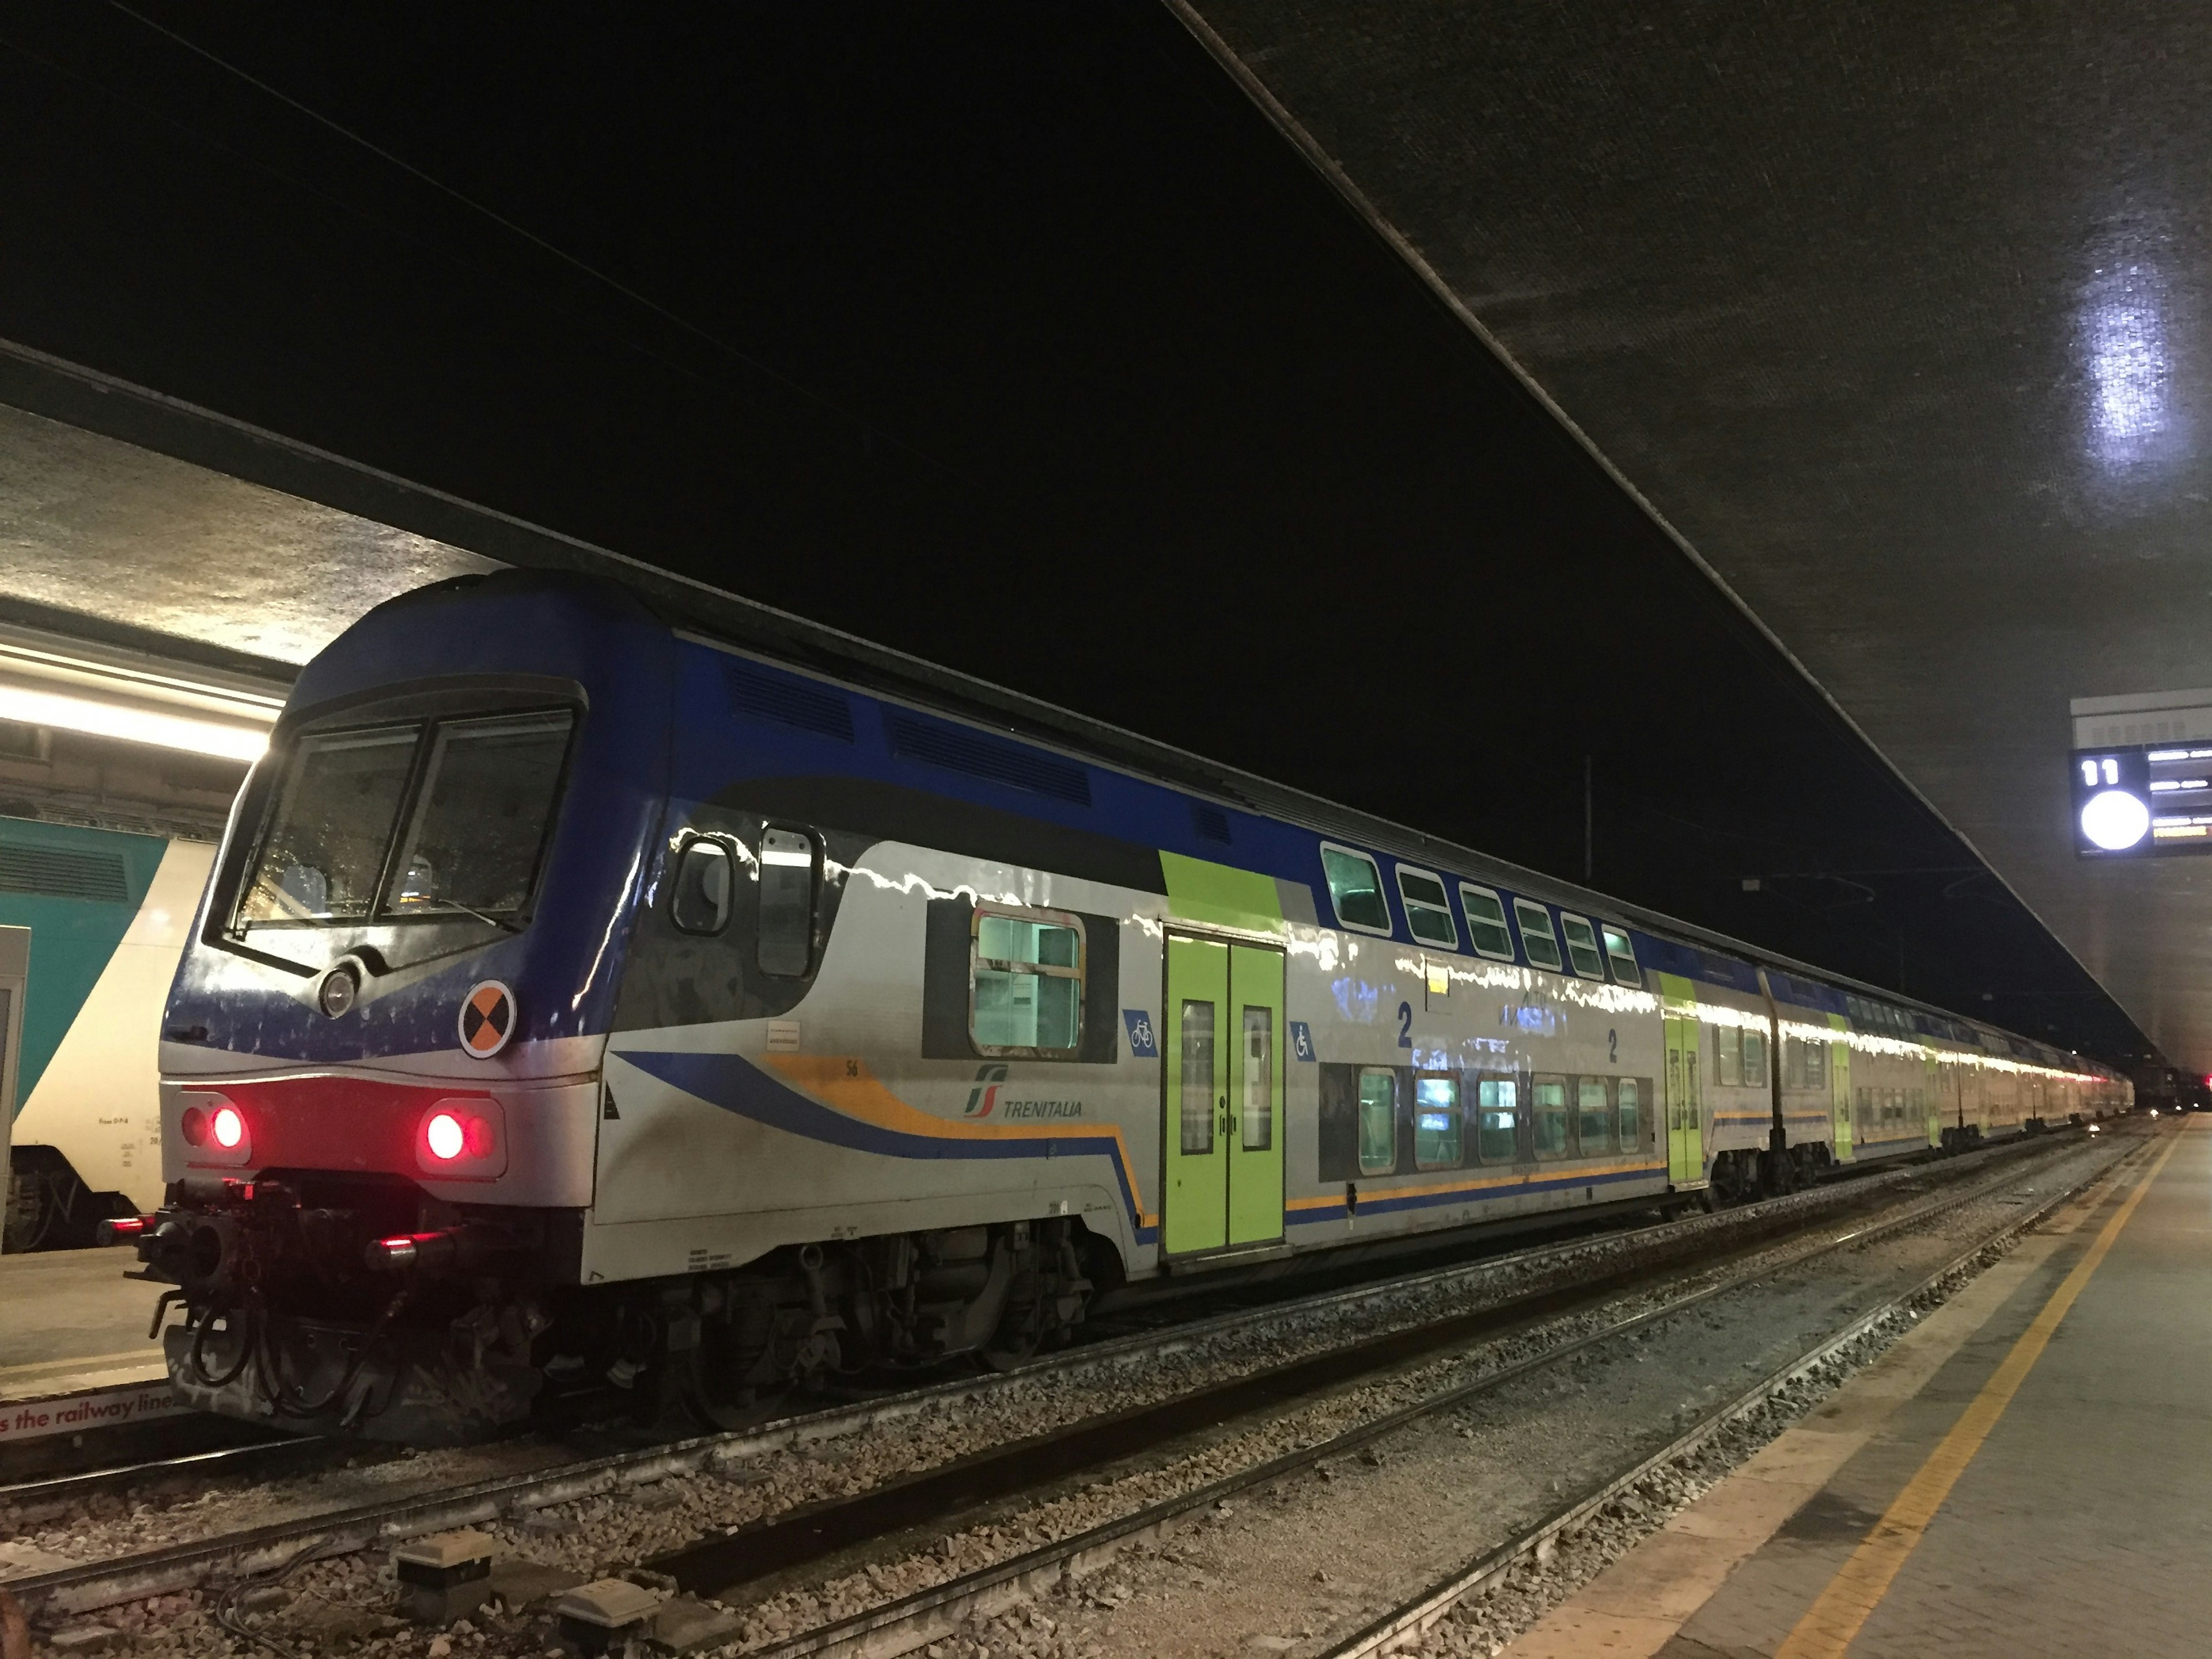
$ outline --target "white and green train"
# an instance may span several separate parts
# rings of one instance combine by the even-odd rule
[[[208,842],[0,817],[0,927],[27,930],[28,948],[20,1008],[10,1008],[3,1033],[15,1045],[10,1155],[14,1180],[5,1243],[9,1251],[91,1243],[100,1219],[153,1209],[162,1197],[157,1076],[161,1015],[215,850]]]

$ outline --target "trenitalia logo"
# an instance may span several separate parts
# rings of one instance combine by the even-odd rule
[[[975,1086],[971,1091],[963,1115],[967,1117],[980,1118],[990,1116],[996,1107],[999,1087],[1006,1079],[1008,1066],[1000,1065],[985,1065],[979,1068]]]

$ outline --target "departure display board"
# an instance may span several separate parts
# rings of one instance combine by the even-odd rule
[[[2168,743],[2075,750],[2072,757],[2071,789],[2075,850],[2079,857],[2106,859],[2212,853],[2212,741],[2176,741]]]

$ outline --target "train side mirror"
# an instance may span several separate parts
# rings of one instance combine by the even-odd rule
[[[730,920],[732,899],[732,861],[727,848],[717,841],[700,839],[689,842],[678,854],[672,899],[671,917],[678,929],[694,934],[710,935],[720,933]]]

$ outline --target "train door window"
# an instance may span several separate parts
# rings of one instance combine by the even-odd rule
[[[1459,937],[1443,884],[1437,878],[1426,872],[1400,866],[1395,874],[1410,932],[1418,941],[1455,950],[1459,947]]]
[[[1641,974],[1632,941],[1625,930],[1601,924],[1601,931],[1606,954],[1611,965],[1613,976],[1618,982],[1632,987],[1641,988]]]
[[[1397,1132],[1396,1073],[1389,1068],[1364,1068],[1360,1072],[1358,1121],[1359,1166],[1363,1176],[1393,1173],[1397,1161]]]
[[[696,838],[686,842],[678,854],[671,899],[671,918],[676,927],[685,933],[708,935],[720,933],[728,922],[732,907],[733,864],[727,846],[712,838]]]
[[[1814,1041],[1803,1044],[1802,1062],[1802,1076],[1805,1085],[1809,1088],[1826,1088],[1827,1082],[1826,1071],[1827,1045],[1825,1042]]]
[[[1606,977],[1603,961],[1594,929],[1587,919],[1562,911],[1560,917],[1560,929],[1575,972],[1581,977],[1603,981]]]
[[[1863,1086],[1856,1091],[1856,1115],[1858,1122],[1863,1126],[1870,1123],[1869,1091]]]
[[[1715,1081],[1718,1085],[1733,1086],[1740,1085],[1742,1079],[1741,1056],[1741,1032],[1737,1027],[1723,1026],[1716,1028],[1717,1057]]]
[[[984,909],[975,912],[972,951],[971,1033],[977,1051],[988,1054],[1042,1058],[1073,1058],[1080,1048],[1084,1012],[1085,938],[1081,919],[1064,912]],[[1206,1004],[1208,1042],[1212,1041],[1211,1004]]]
[[[1594,1156],[1613,1150],[1613,1106],[1606,1079],[1587,1077],[1577,1079],[1577,1133],[1579,1150],[1583,1157]]]
[[[1518,1079],[1484,1077],[1477,1083],[1478,1157],[1485,1164],[1510,1164],[1518,1158]]]
[[[1624,1152],[1641,1151],[1644,1143],[1644,1093],[1642,1079],[1623,1078],[1617,1080],[1615,1090],[1618,1106],[1618,1144]]]
[[[1761,1031],[1746,1030],[1741,1033],[1742,1052],[1742,1082],[1747,1086],[1766,1088],[1770,1082],[1766,1054],[1766,1035]]]
[[[1209,1000],[1189,1000],[1182,1003],[1180,1021],[1181,1047],[1180,1150],[1184,1155],[1202,1155],[1212,1152],[1216,1109],[1214,1089],[1215,1004]]]
[[[1463,884],[1459,890],[1474,948],[1480,955],[1498,960],[1512,962],[1515,953],[1503,906],[1497,894],[1491,890]]]
[[[1267,1151],[1272,1146],[1274,1090],[1273,1070],[1273,1008],[1263,1006],[1248,1006],[1243,1009],[1241,1037],[1243,1046],[1243,1096],[1241,1104],[1242,1147],[1248,1151]]]
[[[1564,965],[1549,910],[1543,905],[1517,897],[1514,902],[1515,916],[1519,926],[1523,948],[1531,964],[1558,972]]]
[[[1571,1144],[1571,1118],[1565,1077],[1539,1074],[1532,1079],[1531,1087],[1534,1151],[1540,1158],[1559,1158],[1568,1155]]]
[[[760,902],[756,957],[763,973],[794,978],[806,975],[811,965],[817,860],[814,839],[805,832],[770,826],[763,830],[758,886]]]
[[[1463,1135],[1458,1079],[1451,1076],[1419,1076],[1414,1081],[1414,1148],[1417,1170],[1457,1168],[1463,1161]]]
[[[1320,849],[1325,876],[1337,917],[1341,925],[1355,931],[1388,935],[1392,928],[1378,866],[1374,859],[1364,853],[1325,842]]]

